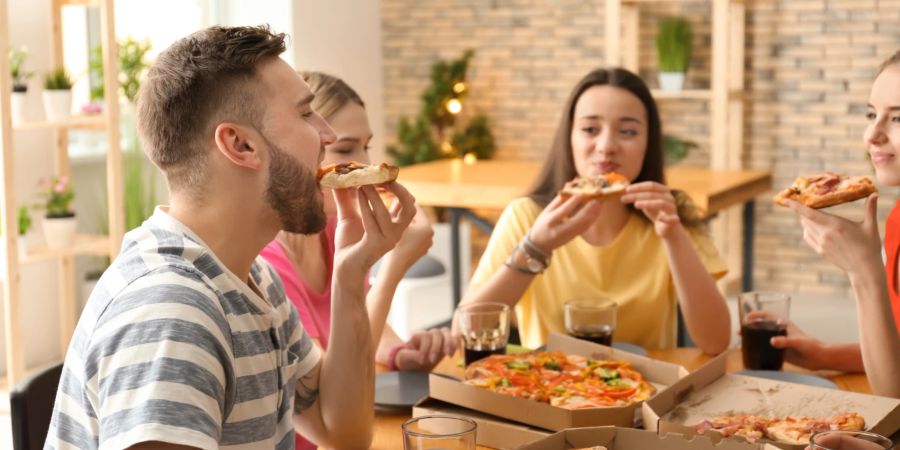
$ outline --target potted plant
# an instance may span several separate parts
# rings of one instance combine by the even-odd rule
[[[27,238],[28,232],[31,228],[33,222],[28,207],[25,205],[20,205],[18,209],[17,220],[18,218],[18,245],[20,257],[24,257],[27,253],[29,243]]]
[[[676,164],[687,156],[691,149],[697,148],[698,144],[694,142],[685,140],[669,135],[663,135],[663,146],[664,150],[665,164],[670,165]]]
[[[656,47],[657,51],[660,87],[667,91],[678,91],[683,88],[685,76],[691,57],[692,32],[690,23],[686,19],[678,17],[661,18],[656,39]]]
[[[45,78],[45,90],[43,93],[43,101],[47,118],[50,121],[63,121],[69,119],[71,112],[71,104],[72,100],[71,89],[73,84],[71,78],[64,68],[59,68],[49,72]]]
[[[26,103],[27,81],[33,73],[24,71],[23,65],[27,55],[27,50],[25,46],[18,49],[10,49],[9,54],[9,59],[12,81],[12,85],[11,118],[14,123],[20,123],[24,121]]]
[[[71,245],[75,238],[77,223],[76,216],[70,205],[75,197],[67,176],[58,177],[54,176],[50,180],[41,182],[41,195],[44,199],[43,206],[46,212],[42,225],[46,242],[49,248],[65,248]]]

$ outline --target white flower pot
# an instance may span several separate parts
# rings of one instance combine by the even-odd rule
[[[18,246],[18,254],[20,259],[22,259],[27,255],[28,249],[30,245],[31,240],[29,239],[28,234],[24,235],[19,235],[17,244]]]
[[[661,72],[658,74],[659,78],[659,83],[662,90],[667,91],[680,91],[683,89],[685,77],[685,73],[677,72]]]
[[[13,92],[11,99],[11,119],[13,124],[19,124],[24,122],[26,117],[27,92]]]
[[[57,122],[66,121],[71,115],[72,94],[70,90],[45,90],[43,93],[43,100],[46,117],[49,122]]]
[[[77,224],[77,218],[74,216],[62,218],[53,218],[45,217],[42,223],[45,240],[49,248],[54,249],[66,248],[72,245],[75,239]]]

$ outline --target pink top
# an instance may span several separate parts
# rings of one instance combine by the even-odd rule
[[[331,306],[331,282],[335,245],[336,219],[330,217],[323,232],[319,233],[325,265],[326,281],[323,292],[317,292],[307,285],[299,275],[290,258],[281,244],[276,240],[271,241],[261,252],[261,256],[272,265],[281,279],[286,294],[297,310],[303,327],[310,336],[319,341],[323,349],[327,349],[330,330]]]
[[[302,280],[296,269],[279,241],[273,240],[259,253],[275,269],[283,284],[286,295],[291,301],[296,309],[303,327],[312,338],[318,340],[323,349],[327,349],[331,321],[331,285],[335,248],[335,238],[337,221],[336,217],[331,217],[328,221],[324,230],[319,235],[322,247],[322,253],[326,267],[326,282],[323,292],[316,292]],[[297,434],[295,444],[296,450],[314,450],[318,447]],[[368,291],[368,275],[365,280],[365,287]]]

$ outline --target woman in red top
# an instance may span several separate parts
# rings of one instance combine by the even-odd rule
[[[883,263],[877,217],[877,193],[867,199],[865,220],[856,222],[817,211],[791,201],[789,206],[800,215],[806,241],[814,250],[848,274],[856,299],[859,315],[860,345],[850,344],[830,346],[804,336],[773,338],[773,345],[789,349],[788,358],[807,367],[858,368],[861,360],[874,394],[900,397],[900,291],[898,287],[898,254],[900,250],[900,201],[895,205],[887,220],[884,245],[885,264]],[[867,116],[869,122],[864,135],[864,140],[879,183],[884,186],[900,186],[900,50],[880,66],[870,94]]]

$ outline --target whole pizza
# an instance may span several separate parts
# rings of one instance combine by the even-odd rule
[[[514,355],[493,355],[470,364],[466,369],[465,382],[470,385],[507,395],[535,400],[568,409],[619,406],[624,406],[647,399],[657,390],[625,361],[595,360],[554,351],[550,352],[532,352]]]

